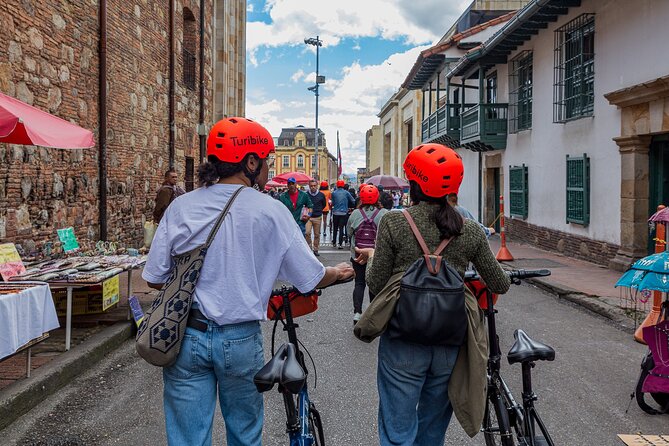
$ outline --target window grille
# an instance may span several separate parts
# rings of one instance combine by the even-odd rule
[[[311,167],[314,168],[316,167],[316,156],[312,155],[311,156]]]
[[[186,192],[192,191],[194,188],[194,157],[185,157],[185,175],[184,179]]]
[[[282,167],[290,167],[290,159],[289,155],[283,155],[282,160]]]
[[[194,54],[184,48],[183,51],[183,81],[186,87],[191,90],[195,90],[196,76],[196,58]]]
[[[524,164],[521,166],[509,166],[509,208],[511,216],[517,217],[525,219],[528,215],[528,167]]]
[[[590,160],[585,154],[581,157],[571,157],[567,154],[566,165],[566,219],[567,223],[575,223],[585,225],[589,225],[590,211]]]
[[[594,14],[583,14],[555,31],[554,68],[554,122],[563,122],[587,116],[592,116],[594,108],[594,52],[595,18]]]
[[[297,158],[297,167],[300,168],[304,168],[304,156],[302,155],[298,155]]]
[[[532,51],[524,51],[511,61],[511,69],[509,77],[509,89],[510,93],[509,110],[509,132],[516,133],[521,130],[530,129],[532,122],[532,102],[533,62],[533,55]]]
[[[269,181],[270,180],[275,176],[275,171],[273,170],[269,170],[268,177]]]

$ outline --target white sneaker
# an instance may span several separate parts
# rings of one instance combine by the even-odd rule
[[[361,318],[361,313],[354,313],[353,322],[354,326]]]

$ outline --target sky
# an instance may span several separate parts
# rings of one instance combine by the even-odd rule
[[[316,59],[315,47],[304,44],[304,38],[319,36],[324,43],[319,52],[319,75],[326,76],[326,83],[319,87],[319,127],[325,134],[328,150],[336,156],[336,132],[339,131],[344,173],[356,174],[358,167],[365,167],[365,132],[379,121],[378,114],[385,103],[401,86],[420,52],[437,42],[472,1],[465,0],[247,0],[247,59],[246,116],[266,126],[273,136],[278,137],[282,128],[300,125],[313,128],[315,124],[315,94],[307,89],[315,83]]]

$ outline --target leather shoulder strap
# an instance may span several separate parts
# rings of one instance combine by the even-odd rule
[[[219,216],[204,245],[207,249],[209,247],[216,235],[224,219],[228,213],[233,203],[237,197],[245,187],[244,185],[236,190],[226,204],[226,205]]]
[[[441,254],[451,240],[452,238],[442,240],[433,255],[429,250],[413,219],[408,211],[403,209],[402,212],[407,220],[411,229],[420,245],[425,259],[428,270],[431,274],[435,275],[439,273],[442,258]],[[433,258],[435,261],[434,265],[432,262]]]

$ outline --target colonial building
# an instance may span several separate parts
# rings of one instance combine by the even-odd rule
[[[383,148],[382,143],[382,129],[380,125],[373,125],[366,133],[366,169],[369,176],[379,175],[381,168],[381,160]]]
[[[315,128],[306,128],[301,125],[291,128],[283,128],[280,135],[276,141],[276,148],[274,169],[270,170],[270,178],[276,175],[289,172],[300,172],[317,179],[332,182],[337,179],[337,158],[328,150],[324,133],[319,128],[318,149],[318,172],[316,171],[315,140]]]
[[[136,246],[140,244],[143,222],[151,216],[155,194],[168,167],[174,166],[187,189],[192,188],[207,132],[214,120],[226,115],[243,115],[245,98],[245,37],[246,1],[190,0],[161,2],[106,0],[91,2],[65,2],[58,0],[5,0],[0,5],[0,91],[93,131],[98,144],[93,149],[72,151],[26,146],[0,144],[0,240],[32,244],[54,239],[58,228],[73,226],[78,237],[94,240],[105,238]]]
[[[506,196],[509,234],[512,238],[619,269],[648,253],[650,240],[647,220],[658,204],[669,202],[669,188],[665,187],[669,169],[669,59],[656,56],[664,53],[669,31],[664,24],[669,20],[669,3],[661,0],[538,0],[529,3],[501,28],[457,61],[438,67],[436,76],[445,87],[445,114],[436,116],[438,132],[423,134],[423,141],[456,141],[466,166],[464,191],[477,190],[483,221],[497,214],[497,194]],[[450,119],[454,109],[464,109],[458,119]],[[431,116],[422,124],[429,127]]]
[[[445,83],[437,81],[436,73],[450,62],[456,61],[470,49],[484,41],[513,16],[515,10],[523,6],[527,1],[487,1],[475,0],[470,5],[435,45],[421,53],[402,86],[398,90],[384,105],[379,114],[379,136],[376,129],[369,130],[380,142],[368,137],[370,152],[368,159],[378,159],[378,173],[388,175],[404,177],[402,165],[409,150],[422,142],[425,134],[437,132],[436,110],[446,102],[444,95]],[[431,120],[423,118],[434,114]]]

